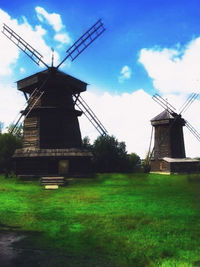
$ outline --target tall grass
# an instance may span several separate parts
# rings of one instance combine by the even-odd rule
[[[72,179],[67,186],[56,190],[45,190],[36,182],[23,182],[13,178],[8,180],[0,176],[0,225],[8,225],[24,231],[30,231],[42,233],[31,242],[31,247],[55,249],[74,257],[82,258],[90,266],[200,266],[200,177],[196,176],[178,175],[134,174],[102,174],[93,179]]]

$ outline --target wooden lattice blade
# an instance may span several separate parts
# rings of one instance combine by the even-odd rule
[[[96,23],[79,38],[70,48],[66,51],[67,55],[61,62],[57,67],[58,69],[62,63],[67,59],[70,58],[72,61],[80,55],[90,44],[102,34],[105,30],[105,29],[101,20],[100,18]]]
[[[74,100],[75,106],[77,106],[79,110],[83,112],[83,113],[99,133],[99,134],[103,136],[103,135],[107,135],[107,131],[103,125],[98,118],[85,101],[81,96],[75,96],[75,102]]]
[[[39,65],[40,62],[45,66],[48,68],[49,67],[42,59],[43,56],[35,49],[30,45],[22,38],[9,27],[5,24],[4,23],[2,33],[9,39],[18,47],[32,59],[35,63]]]

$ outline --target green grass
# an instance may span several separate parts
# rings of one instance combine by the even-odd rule
[[[69,262],[78,257],[83,260],[86,266],[160,266],[164,267],[173,266],[200,266],[200,175],[172,175],[140,174],[102,174],[93,179],[72,179],[67,186],[56,190],[45,190],[36,182],[23,182],[13,178],[6,179],[0,176],[0,224],[10,226],[21,231],[40,232],[32,240],[30,246],[42,249],[51,249],[59,251],[70,256]]]

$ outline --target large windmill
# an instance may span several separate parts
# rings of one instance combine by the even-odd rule
[[[151,120],[152,127],[154,128],[154,147],[151,153],[150,157],[151,171],[168,172],[193,172],[198,170],[198,166],[199,162],[198,160],[186,158],[184,140],[183,130],[183,126],[186,126],[193,135],[200,141],[200,135],[190,123],[182,117],[182,113],[189,107],[198,96],[199,95],[193,92],[188,98],[181,108],[179,113],[177,113],[175,108],[166,100],[161,97],[160,95],[156,94],[153,97],[153,101],[154,100],[164,108],[164,111],[159,114]]]
[[[2,32],[5,35],[37,64],[42,64],[46,69],[35,74],[18,81],[17,86],[18,90],[23,92],[27,102],[26,108],[24,109],[16,120],[12,129],[13,134],[17,131],[19,123],[23,120],[23,148],[15,151],[14,156],[17,175],[26,176],[63,175],[82,174],[90,170],[90,161],[92,156],[91,152],[85,150],[82,146],[81,134],[79,126],[78,118],[82,113],[86,116],[101,135],[105,135],[107,132],[105,128],[80,95],[80,93],[86,91],[87,84],[59,70],[59,68],[69,57],[72,61],[77,57],[97,38],[103,33],[105,29],[101,20],[99,20],[89,29],[66,51],[67,55],[59,64],[57,67],[52,66],[48,66],[44,61],[41,54],[30,45],[8,26],[4,24]]]

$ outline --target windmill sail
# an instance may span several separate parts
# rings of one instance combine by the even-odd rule
[[[18,129],[17,127],[21,122],[24,115],[24,120],[27,117],[38,102],[44,93],[44,89],[43,89],[45,85],[49,79],[50,77],[50,73],[45,80],[43,82],[39,88],[35,88],[29,98],[26,102],[25,105],[27,104],[27,108],[26,106],[25,111],[21,112],[20,113],[17,117],[13,123],[13,127],[11,129],[11,134],[17,134]]]
[[[35,49],[30,45],[16,33],[9,27],[5,24],[4,23],[2,33],[6,36],[18,47],[32,59],[35,63],[39,65],[40,61],[44,66],[46,66],[48,69],[49,67],[42,59],[43,56]]]
[[[95,128],[99,133],[99,134],[103,136],[107,134],[107,131],[103,125],[91,109],[85,101],[81,96],[77,96],[74,101],[76,108],[77,106],[79,110],[83,112],[83,113]]]
[[[189,122],[185,120],[186,124],[185,125],[189,130],[197,139],[199,142],[200,140],[200,134]]]
[[[157,94],[156,94],[152,96],[153,100],[163,107],[164,109],[168,110],[171,115],[175,115],[176,114],[175,110],[176,110],[170,103],[159,95]]]
[[[15,122],[14,123],[12,128],[10,132],[12,134],[17,134],[18,128],[17,128],[20,123],[21,123],[22,119],[23,116],[25,115],[25,117],[23,119],[25,119],[30,113],[44,93],[44,91],[40,91],[40,92],[37,90],[34,95],[32,99],[34,100],[30,101],[24,112],[21,112],[19,116]],[[26,114],[25,113],[25,111],[27,111]]]
[[[58,69],[62,63],[67,59],[70,58],[72,61],[80,55],[90,44],[102,34],[105,30],[105,29],[101,20],[100,18],[96,23],[79,38],[70,48],[66,51],[67,55],[60,63],[57,67]]]
[[[186,111],[189,107],[194,101],[194,100],[198,98],[199,94],[195,93],[192,93],[185,102],[180,109],[180,114]]]

